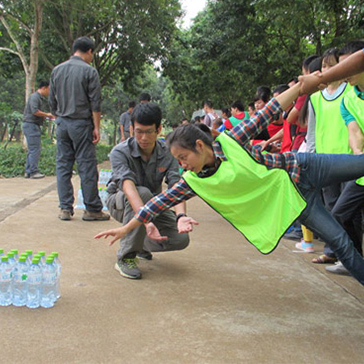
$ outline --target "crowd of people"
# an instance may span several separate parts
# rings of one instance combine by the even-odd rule
[[[207,100],[203,103],[204,115],[190,122],[186,119],[167,136],[166,143],[158,138],[162,128],[162,115],[160,107],[152,102],[150,94],[142,93],[138,103],[130,100],[127,111],[120,116],[120,141],[109,154],[113,175],[108,184],[107,204],[110,215],[123,226],[100,233],[96,238],[112,236],[111,244],[120,239],[120,246],[115,267],[123,277],[139,280],[142,275],[138,265],[138,258],[151,260],[154,252],[181,250],[189,246],[189,234],[198,222],[187,214],[186,200],[198,195],[241,232],[249,242],[264,254],[272,252],[283,236],[300,240],[294,245],[298,252],[313,253],[315,249],[313,242],[314,235],[325,242],[324,253],[312,260],[317,264],[337,263],[326,268],[329,272],[351,275],[364,285],[364,264],[362,246],[362,207],[364,200],[364,149],[364,41],[352,41],[340,49],[329,49],[322,56],[312,55],[302,62],[302,75],[272,89],[264,85],[257,88],[255,96],[246,111],[242,102],[237,100],[217,114],[211,101]],[[77,160],[85,206],[83,221],[107,221],[111,216],[102,212],[102,204],[97,190],[98,174],[94,146],[100,141],[101,88],[97,71],[91,65],[95,45],[88,37],[81,37],[74,42],[72,58],[54,68],[49,83],[41,83],[37,92],[31,95],[25,110],[23,129],[29,145],[25,178],[43,178],[37,167],[40,149],[39,125],[44,117],[54,118],[57,126],[57,155],[56,166],[60,213],[59,218],[64,221],[72,220],[74,196],[71,180],[74,162]],[[50,113],[41,112],[41,99],[49,95]],[[168,184],[168,189],[163,192],[162,182]]]

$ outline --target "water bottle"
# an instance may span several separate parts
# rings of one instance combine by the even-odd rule
[[[46,259],[46,263],[43,269],[42,289],[41,300],[41,307],[48,308],[53,307],[56,300],[57,299],[56,294],[56,268],[53,264],[53,257],[49,257]]]
[[[9,251],[7,254],[8,257],[8,261],[11,267],[11,279],[13,276],[13,271],[15,267],[16,263],[16,261],[14,257],[14,252]]]
[[[21,255],[20,253],[19,259],[19,261],[21,257],[24,257],[25,259],[25,263],[29,269],[31,263],[28,258],[28,255],[26,253],[22,253]]]
[[[26,263],[26,256],[21,256],[15,266],[13,270],[12,291],[12,296],[13,294],[12,301],[14,306],[25,306],[27,302],[27,290],[28,286],[27,282],[28,272],[28,267]]]
[[[0,306],[7,306],[11,305],[12,301],[12,289],[11,291],[12,279],[11,275],[12,273],[12,268],[8,261],[8,256],[4,255],[5,256],[1,256],[0,273]]]
[[[22,254],[27,254],[28,258],[28,264],[30,265],[32,263],[33,255],[33,251],[31,250],[24,250],[26,251]]]
[[[34,256],[38,256],[36,257],[40,256],[40,263],[42,267],[43,265],[43,268],[46,262],[46,260],[45,251],[38,251],[37,255]]]
[[[75,208],[78,209],[85,209],[85,205],[84,204],[82,188],[80,187],[78,191],[77,198],[77,200]]]
[[[17,262],[19,258],[19,254],[18,249],[13,249],[9,251],[14,253],[14,258]]]
[[[28,271],[28,284],[27,301],[26,306],[30,308],[36,308],[40,306],[41,298],[42,273],[41,268],[39,264],[39,259],[33,257],[33,259]]]
[[[61,297],[60,290],[60,283],[61,269],[61,265],[58,252],[52,252],[51,254],[53,257],[54,258],[53,263],[56,267],[56,291],[57,295],[56,297],[57,299]]]
[[[4,254],[4,249],[0,248],[0,256],[3,256]]]

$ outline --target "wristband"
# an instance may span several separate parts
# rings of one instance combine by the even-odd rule
[[[178,221],[181,217],[185,217],[188,216],[184,213],[179,213],[176,217],[176,223],[178,223]]]

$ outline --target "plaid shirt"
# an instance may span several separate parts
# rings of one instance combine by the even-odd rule
[[[250,140],[257,136],[262,130],[266,129],[275,114],[282,112],[280,105],[274,98],[262,110],[248,120],[245,120],[237,125],[231,130],[226,133],[239,143],[258,163],[263,164],[269,169],[276,168],[285,169],[289,174],[291,178],[295,183],[299,182],[299,174],[300,170],[298,164],[295,153],[290,152],[269,154],[261,152],[259,147],[250,145]],[[143,207],[139,211],[135,216],[138,221],[145,223],[151,221],[153,217],[174,206],[197,195],[187,184],[182,177],[172,188],[161,193],[153,198]],[[227,159],[223,152],[221,145],[217,140],[212,143],[214,154],[219,161],[226,161]],[[212,174],[210,169],[205,169],[197,175],[202,178]],[[216,163],[217,166],[221,163]]]

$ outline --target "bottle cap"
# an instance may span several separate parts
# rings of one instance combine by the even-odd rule
[[[4,249],[2,248],[0,248],[0,254],[3,253],[4,253]]]
[[[48,256],[46,259],[46,263],[53,263],[54,258],[52,257],[54,256]]]
[[[55,256],[53,257],[58,257],[59,255],[59,253],[57,252],[51,252],[50,256],[51,255]]]
[[[15,254],[13,253],[15,252],[9,251],[7,254],[8,257],[14,257]]]
[[[14,252],[15,255],[18,255],[18,251],[19,253],[18,249],[12,249],[9,251]]]
[[[31,250],[25,250],[25,253],[28,255],[32,255],[33,253],[33,251]]]
[[[32,262],[34,264],[39,264],[39,258],[33,257]]]
[[[43,256],[45,256],[45,251],[38,251],[38,255]]]
[[[19,257],[19,262],[26,262],[27,257],[22,255]]]
[[[8,259],[8,256],[4,255],[5,256],[1,256],[1,260],[2,262],[6,261],[7,263]]]

